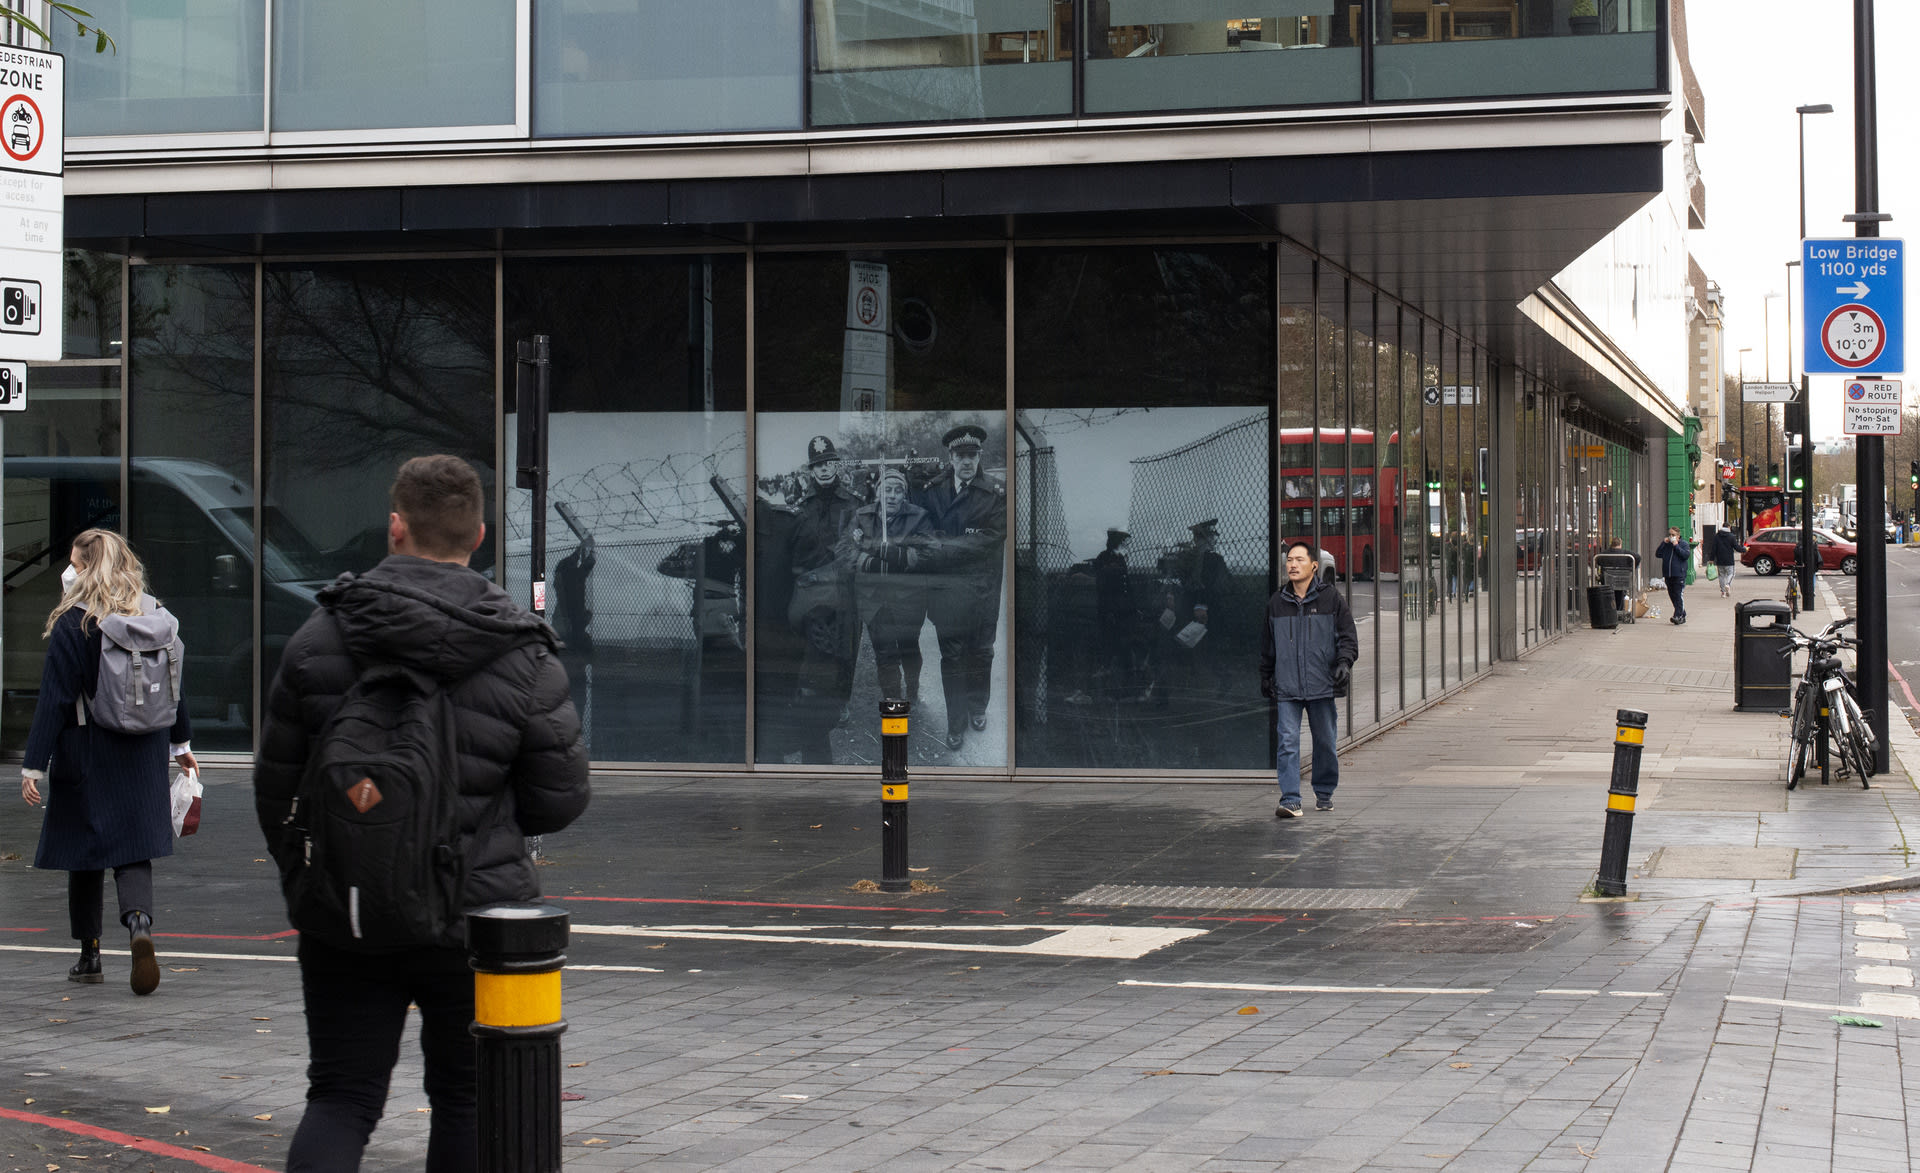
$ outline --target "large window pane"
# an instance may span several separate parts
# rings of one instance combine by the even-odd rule
[[[120,529],[121,449],[119,367],[34,367],[27,411],[6,416],[4,430],[4,556],[0,569],[4,590],[4,716],[0,723],[0,747],[17,752],[24,744],[38,695],[45,650],[43,627],[61,592],[59,573],[66,567],[73,538],[90,527]]]
[[[1374,94],[1382,100],[1649,90],[1657,86],[1659,59],[1665,48],[1658,30],[1656,0],[1392,0],[1375,0]],[[1361,5],[1349,2],[1343,4],[1357,19]]]
[[[551,398],[546,566],[552,621],[557,629],[591,754],[598,760],[739,763],[745,762],[745,262],[736,256],[662,259],[612,258],[513,261],[506,268],[507,343],[540,333],[551,338]],[[519,600],[528,598],[531,492],[510,487],[506,499],[508,587]],[[506,430],[512,464],[516,430]]]
[[[63,357],[77,359],[118,359],[121,352],[122,281],[124,260],[120,255],[72,249],[64,251],[64,306]]]
[[[312,593],[343,571],[364,571],[385,557],[390,487],[399,466],[413,456],[436,453],[457,455],[475,466],[488,493],[487,516],[493,517],[494,453],[494,281],[491,261],[365,262],[271,265],[264,286],[263,416],[266,578],[285,587],[265,596],[262,675],[270,682],[286,640],[310,612]],[[492,578],[496,537],[490,529],[470,565]]]
[[[1018,510],[1015,546],[1020,766],[1149,769],[1271,767],[1269,711],[1255,689],[1266,602],[1272,586],[1273,257],[1270,246],[1031,249],[1018,256],[1016,325]]]
[[[756,267],[756,757],[766,763],[878,763],[878,701],[885,696],[914,701],[910,753],[914,763],[1000,766],[1006,763],[1006,633],[1002,618],[1006,523],[1004,251],[972,249],[854,254],[761,255]]]
[[[811,122],[816,126],[873,123],[986,120],[1064,114],[1072,112],[1072,0],[935,0],[905,4],[879,0],[812,0],[814,65],[811,89]]]
[[[180,0],[159,4],[117,0],[95,0],[84,5],[114,38],[118,48],[105,54],[74,50],[66,55],[68,135],[191,134],[264,130],[265,109],[262,95],[265,51],[264,0]]]
[[[272,130],[281,131],[388,129],[502,125],[515,122],[515,5],[512,0],[385,0],[377,5],[343,4],[335,0],[274,0]]]
[[[535,0],[533,125],[535,135],[552,136],[798,128],[801,123],[802,60],[801,0],[707,0],[695,5],[673,0]]]
[[[1333,0],[1090,0],[1084,103],[1089,113],[1343,103],[1361,99],[1361,50],[1356,47],[1357,6],[1337,6]]]
[[[178,616],[188,653],[183,680],[199,748],[238,751],[250,750],[253,685],[254,542],[253,538],[254,266],[135,266],[131,271],[134,336],[130,358],[128,535],[146,563],[153,592]],[[285,580],[286,560],[269,556],[263,592],[274,610],[297,612],[312,605],[311,591]]]

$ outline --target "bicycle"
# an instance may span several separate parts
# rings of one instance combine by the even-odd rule
[[[1793,708],[1782,714],[1791,720],[1788,790],[1796,788],[1815,756],[1819,759],[1823,786],[1829,783],[1834,759],[1838,758],[1843,774],[1853,774],[1865,789],[1873,770],[1876,742],[1838,653],[1842,647],[1858,647],[1858,642],[1839,633],[1855,622],[1852,617],[1834,621],[1813,637],[1789,627],[1790,646],[1779,654],[1788,659],[1803,649],[1810,655],[1794,694]]]

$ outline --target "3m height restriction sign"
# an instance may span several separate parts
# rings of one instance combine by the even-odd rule
[[[0,360],[57,360],[62,358],[64,198],[64,61],[60,54],[0,45]]]
[[[1805,370],[1810,373],[1847,374],[1896,374],[1904,372],[1904,287],[1903,240],[1885,238],[1842,238],[1803,240],[1802,274],[1805,315]]]

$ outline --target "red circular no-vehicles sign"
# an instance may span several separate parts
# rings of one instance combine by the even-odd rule
[[[1868,367],[1880,356],[1886,345],[1887,331],[1884,321],[1876,311],[1861,303],[1848,303],[1835,308],[1824,320],[1820,335],[1823,351],[1830,360],[1849,369],[1862,369]]]
[[[13,93],[0,106],[0,147],[14,160],[24,162],[34,159],[45,139],[45,119],[40,109],[30,96],[22,93]]]

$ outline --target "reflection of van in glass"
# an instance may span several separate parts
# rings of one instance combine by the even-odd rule
[[[45,616],[57,600],[73,536],[94,525],[131,531],[135,549],[146,565],[152,591],[179,619],[190,659],[184,682],[198,740],[208,740],[207,748],[245,748],[245,738],[218,737],[217,730],[245,731],[250,718],[253,688],[253,509],[251,489],[217,467],[194,459],[136,458],[130,466],[130,525],[121,528],[118,508],[120,464],[114,457],[11,457],[6,459],[4,646],[8,741],[24,735],[40,674]],[[264,632],[291,632],[312,612],[316,591],[333,577],[321,552],[273,506],[268,506],[262,596]]]

